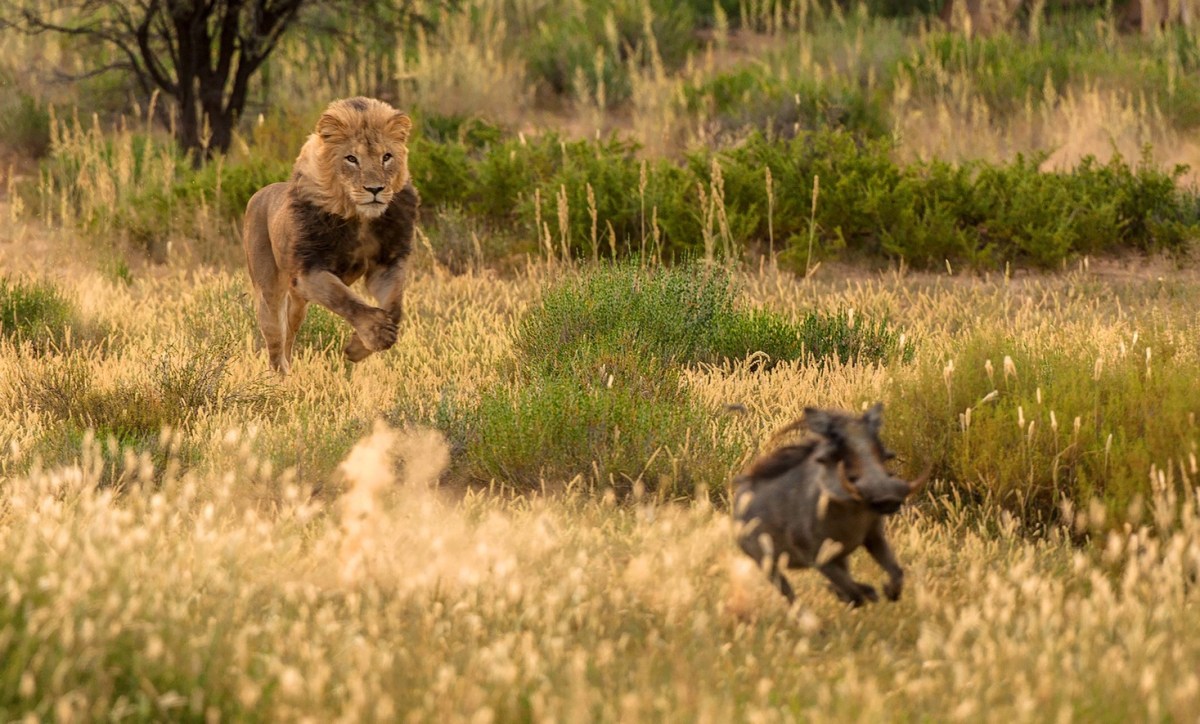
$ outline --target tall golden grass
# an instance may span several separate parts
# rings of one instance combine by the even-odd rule
[[[556,495],[514,496],[438,486],[452,452],[441,434],[420,424],[448,397],[466,402],[501,379],[513,325],[562,266],[533,264],[515,278],[446,274],[422,250],[397,348],[348,369],[334,350],[302,349],[290,379],[268,382],[268,409],[216,403],[160,432],[151,452],[114,453],[90,433],[48,462],[39,443],[65,423],[31,402],[27,381],[68,363],[88,367],[97,387],[142,385],[157,356],[232,339],[227,375],[234,386],[261,382],[266,371],[236,272],[175,273],[125,286],[84,271],[73,281],[85,318],[119,331],[107,349],[68,347],[41,357],[8,342],[0,350],[0,565],[8,572],[0,603],[0,708],[8,718],[250,718],[507,720],[514,719],[828,720],[927,717],[939,719],[1177,718],[1191,716],[1200,698],[1193,581],[1200,565],[1200,530],[1194,498],[1170,460],[1157,460],[1142,522],[1111,528],[1102,509],[1081,503],[1058,525],[1030,531],[1020,517],[963,495],[965,481],[945,480],[890,525],[911,582],[901,603],[848,612],[810,575],[796,574],[800,605],[789,612],[758,570],[733,547],[726,511],[707,502],[615,501],[584,478],[546,481]],[[887,313],[919,342],[917,361],[893,367],[785,364],[759,374],[742,365],[692,370],[684,383],[717,414],[730,401],[747,407],[726,430],[751,448],[808,404],[856,407],[911,384],[921,370],[953,368],[954,341],[966,326],[1050,346],[1130,347],[1135,334],[1174,339],[1176,356],[1151,362],[1164,375],[1197,356],[1189,303],[1198,286],[1192,277],[1163,267],[1156,274],[1082,268],[1061,276],[976,279],[895,272],[881,276],[825,267],[804,281],[766,267],[737,276],[748,302],[791,314],[815,305],[849,307],[857,314]],[[1078,545],[1094,529],[1095,544]]]
[[[46,232],[10,203],[0,273],[29,272],[55,280],[88,324],[114,332],[104,346],[69,340],[56,350],[0,340],[0,661],[0,713],[5,719],[542,720],[820,721],[854,719],[1000,720],[1190,719],[1200,706],[1200,640],[1194,585],[1200,566],[1195,424],[1181,425],[1179,449],[1144,462],[1135,444],[1111,449],[1143,466],[1148,491],[1138,516],[1116,524],[1100,504],[1065,500],[1060,521],[1031,523],[977,492],[980,480],[945,479],[889,525],[909,582],[902,602],[847,612],[812,575],[796,574],[799,605],[789,612],[761,573],[733,547],[726,511],[706,501],[616,500],[587,475],[545,482],[554,495],[516,495],[438,485],[456,451],[430,423],[444,405],[468,407],[486,388],[505,384],[513,329],[546,282],[575,271],[552,251],[503,279],[477,267],[451,276],[428,244],[420,246],[396,349],[350,368],[333,344],[304,346],[287,380],[269,378],[238,268],[175,264],[120,281],[78,262],[90,232]],[[946,396],[932,401],[967,434],[982,401],[954,396],[964,337],[1003,340],[986,375],[1008,377],[1008,354],[1062,349],[1096,362],[1096,375],[1123,364],[1152,375],[1190,376],[1200,355],[1193,305],[1200,281],[1170,266],[1082,265],[1063,274],[977,277],[865,272],[826,265],[802,280],[764,264],[734,274],[746,302],[796,317],[813,307],[891,318],[919,346],[910,366],[784,363],[764,373],[745,363],[685,370],[683,384],[717,416],[732,402],[746,408],[720,430],[749,451],[810,404],[857,409],[942,376]],[[627,117],[599,114],[600,98],[580,96],[557,122],[580,136],[619,127],[657,155],[709,141],[709,119],[682,113],[681,89],[752,58],[812,75],[867,72],[888,47],[848,17],[833,14],[811,29],[816,4],[747,2],[748,32],[732,37],[718,26],[711,46],[673,74],[651,64],[628,69],[634,85]],[[918,100],[900,84],[894,94],[901,154],[995,157],[1058,144],[1059,156],[1157,141],[1165,160],[1190,160],[1193,149],[1154,105],[1122,90],[1076,80],[1007,126],[994,123],[963,72],[949,68],[941,92]],[[473,14],[446,24],[403,57],[395,91],[402,100],[446,113],[475,112],[516,123],[532,116],[532,81],[504,39],[511,26],[499,3],[474,0]],[[132,146],[145,120],[107,128],[58,104],[55,147],[81,162],[70,188],[44,176],[41,217],[70,229],[103,228],[105,210],[173,181],[166,145],[150,145],[149,162],[134,174]],[[219,348],[229,390],[253,389],[258,403],[244,406],[221,394],[128,449],[61,413],[152,385],[157,364]],[[373,89],[339,55],[344,86],[331,85],[293,46],[282,50],[272,78],[296,104]],[[1053,415],[1060,388],[1050,382],[1021,416],[1029,440],[1049,427],[1069,446],[1072,422]],[[21,68],[33,57],[79,62],[66,47],[23,40],[6,45],[0,63]],[[77,369],[86,371],[88,397],[50,405],[45,398]],[[215,220],[202,241],[238,253],[232,230]],[[710,255],[728,243],[713,194]],[[267,122],[235,154],[288,134]],[[913,432],[885,421],[884,438]]]

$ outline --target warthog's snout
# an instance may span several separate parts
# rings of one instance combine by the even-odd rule
[[[904,498],[898,498],[891,497],[872,500],[867,502],[868,507],[873,511],[882,515],[890,515],[896,513],[904,503]]]
[[[910,483],[900,478],[890,477],[883,481],[872,485],[857,484],[846,481],[845,485],[854,489],[857,493],[857,497],[871,510],[882,515],[890,515],[896,513],[908,498],[922,487],[929,476],[929,471]]]

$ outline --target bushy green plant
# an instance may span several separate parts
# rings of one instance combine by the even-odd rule
[[[33,341],[37,347],[43,347],[47,343],[55,344],[63,340],[71,324],[74,313],[73,305],[52,283],[44,281],[11,280],[6,277],[0,277],[0,338],[16,341]]]
[[[782,360],[801,360],[875,363],[911,361],[915,352],[913,343],[891,327],[886,319],[871,320],[855,319],[846,309],[830,313],[814,310],[808,311],[798,323],[792,323],[776,314],[761,309],[746,313],[736,313],[727,316],[718,330],[720,355],[723,359],[742,359],[756,353],[766,354],[767,360],[761,366],[768,367]]]
[[[511,383],[486,391],[467,424],[443,425],[464,451],[468,478],[508,480],[519,486],[536,487],[544,480],[567,480],[577,474],[625,493],[636,480],[666,496],[690,495],[696,485],[724,479],[742,451],[724,442],[721,412],[706,409],[691,398],[679,375],[683,365],[743,359],[758,352],[766,354],[759,367],[801,358],[881,361],[911,354],[884,322],[851,322],[848,315],[812,312],[798,325],[764,310],[749,312],[737,309],[727,273],[695,263],[651,270],[627,263],[596,268],[551,287],[518,328],[514,341],[515,371]]]
[[[50,119],[49,112],[27,93],[19,92],[0,99],[0,145],[32,158],[42,158],[48,153],[50,145]],[[4,78],[0,75],[0,85],[4,85]]]
[[[695,32],[698,20],[692,5],[664,0],[602,0],[603,1],[543,7],[521,49],[533,78],[548,92],[555,95],[573,95],[600,101],[602,88],[604,106],[612,107],[626,100],[631,92],[628,64],[648,65],[660,60],[669,68],[678,67],[696,45]],[[653,58],[651,47],[659,55]]]
[[[540,306],[524,319],[513,344],[521,368],[541,368],[553,373],[576,374],[576,360],[593,360],[597,354],[636,347],[642,354],[671,364],[716,363],[743,359],[756,352],[765,353],[773,362],[801,359],[882,362],[897,356],[908,360],[914,352],[910,343],[901,346],[898,335],[885,320],[851,319],[847,312],[809,311],[798,324],[766,310],[745,310],[737,307],[727,274],[692,263],[654,270],[643,270],[629,263],[600,268],[546,291]]]
[[[239,219],[252,195],[270,183],[288,180],[293,161],[255,157],[240,162],[209,162],[196,169],[187,166],[179,168],[176,181],[169,187],[149,187],[131,197],[126,205],[118,211],[119,225],[137,239],[151,239],[172,230],[187,231],[190,217],[179,212],[184,209],[196,209],[206,204],[222,219]]]
[[[891,159],[888,141],[859,141],[843,131],[802,135],[785,143],[771,142],[760,136],[716,156],[722,170],[727,214],[746,239],[762,244],[767,239],[766,188],[759,180],[763,165],[771,168],[776,188],[809,190],[805,193],[778,194],[774,201],[774,236],[782,240],[783,260],[804,269],[807,264],[809,220],[813,218],[811,188],[820,179],[815,216],[817,252],[830,256],[845,254],[901,258],[914,265],[937,265],[947,258],[986,268],[1007,261],[1049,268],[1076,254],[1120,251],[1126,249],[1179,251],[1200,226],[1194,193],[1175,184],[1185,169],[1162,170],[1145,161],[1133,168],[1118,156],[1103,165],[1090,157],[1072,171],[1050,172],[1038,169],[1043,157],[1020,157],[1007,164],[972,163],[955,166],[939,162],[902,166]],[[691,158],[694,174],[709,179],[703,154]]]
[[[725,478],[739,451],[711,443],[707,431],[717,424],[711,412],[694,401],[681,386],[678,371],[657,360],[642,358],[637,351],[616,355],[600,355],[587,370],[579,359],[574,366],[579,376],[547,374],[528,377],[513,388],[497,388],[483,395],[474,414],[477,420],[467,441],[468,476],[481,480],[500,479],[519,488],[536,489],[543,483],[560,484],[579,474],[601,487],[611,487],[620,495],[628,494],[639,480],[649,490],[668,498],[691,496],[698,485],[712,486]]]
[[[1069,87],[1085,83],[1120,89],[1156,104],[1176,128],[1194,128],[1200,121],[1200,82],[1195,73],[1200,67],[1196,38],[1181,27],[1172,28],[1156,39],[1148,40],[1134,36],[1112,38],[1104,25],[1091,17],[1062,16],[1045,24],[1037,38],[1002,32],[983,37],[954,32],[937,32],[924,35],[908,57],[900,61],[896,70],[911,82],[917,95],[932,99],[956,92],[947,84],[967,81],[991,114],[1003,119],[1031,108],[1054,104],[1058,93]]]
[[[999,501],[1032,520],[1053,520],[1063,499],[1078,503],[1095,498],[1122,516],[1136,498],[1150,499],[1150,465],[1162,465],[1195,445],[1194,377],[1189,363],[1175,357],[1171,345],[1151,342],[1149,356],[1139,349],[1115,355],[1105,350],[1056,347],[990,335],[972,334],[947,352],[947,364],[909,367],[889,394],[889,443],[916,463],[933,462],[936,476],[955,481],[957,494]]]
[[[700,84],[684,87],[685,110],[693,114],[703,113],[714,120],[718,128],[733,133],[750,127],[775,138],[789,138],[800,132],[829,128],[841,128],[864,137],[880,137],[889,133],[888,118],[880,98],[857,82],[839,77],[822,80],[805,77],[782,79],[764,67],[747,67],[705,78]]]
[[[342,349],[349,340],[352,331],[350,325],[343,319],[319,304],[309,304],[305,320],[296,334],[295,343],[297,349],[307,348],[322,351],[335,351],[340,355]]]

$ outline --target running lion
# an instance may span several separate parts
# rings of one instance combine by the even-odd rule
[[[420,198],[412,183],[407,164],[407,142],[413,125],[410,117],[379,100],[358,97],[334,101],[326,109],[299,153],[290,180],[264,186],[247,203],[243,236],[259,324],[273,369],[285,375],[289,372],[294,340],[310,302],[321,304],[350,323],[355,332],[343,351],[352,363],[394,346],[402,307],[406,259],[410,254]],[[361,278],[379,306],[367,304],[348,287]]]

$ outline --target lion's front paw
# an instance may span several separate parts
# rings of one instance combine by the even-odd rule
[[[344,354],[349,361],[356,363],[361,361],[373,353],[367,348],[357,333],[355,333],[346,345],[344,349]]]
[[[398,332],[397,324],[385,310],[373,308],[363,314],[360,322],[355,328],[364,345],[369,351],[376,352],[386,350],[395,344]]]

